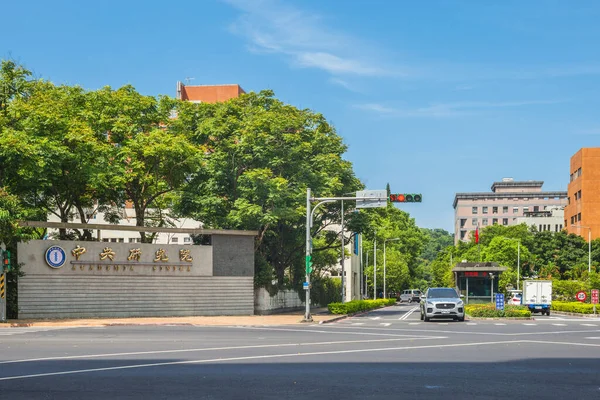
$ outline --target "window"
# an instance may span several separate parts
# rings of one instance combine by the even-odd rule
[[[463,240],[464,240],[466,235],[466,231],[462,230],[460,232],[460,239]]]
[[[478,207],[472,207],[472,214],[478,214]]]
[[[556,224],[555,225],[555,232],[559,232],[558,226],[560,225]]]
[[[523,211],[524,213],[529,212],[529,207],[523,207]]]
[[[191,238],[189,237],[184,237],[184,243],[189,243],[191,242]]]
[[[502,220],[503,225],[506,225],[504,226],[508,225],[508,218],[503,218],[503,222]]]
[[[112,238],[111,237],[110,242],[117,242],[117,239],[116,238]]]
[[[473,226],[477,226],[477,220],[478,222],[477,218],[473,218],[472,220],[472,224]]]
[[[580,201],[581,197],[581,190],[579,190],[578,193],[578,198]]]
[[[466,224],[466,219],[461,219],[460,222],[460,227],[463,228]]]
[[[171,243],[178,243],[178,237],[172,237],[171,239]]]
[[[518,214],[519,210],[519,207],[513,207],[513,214]]]
[[[124,243],[124,238],[119,238],[118,241],[120,243]]]
[[[579,178],[582,174],[582,168],[580,167],[577,171],[577,175]]]
[[[563,227],[563,226],[561,223],[559,226],[559,231],[562,231]]]
[[[576,217],[572,216],[571,217],[571,225],[574,224],[575,220],[573,219]]]
[[[542,224],[538,225],[538,231],[541,232],[542,230],[542,225],[540,225]]]
[[[495,214],[499,213],[498,212],[498,207],[496,206],[495,205],[492,209],[492,213]]]
[[[507,212],[508,214],[508,206],[503,206],[503,210],[502,212],[506,214]]]
[[[486,218],[482,219],[482,224],[483,226],[487,226],[488,224],[488,220],[489,219]]]
[[[577,216],[577,221],[581,221],[581,213],[578,213]]]
[[[488,208],[487,206],[483,206],[482,208],[482,212],[483,214],[487,214],[488,212]]]
[[[498,223],[498,219],[497,218],[493,218],[492,223],[493,225],[494,223],[494,225]]]
[[[533,209],[534,212],[539,212],[539,206],[534,206]]]
[[[513,222],[516,223],[517,219],[518,218],[513,218]]]

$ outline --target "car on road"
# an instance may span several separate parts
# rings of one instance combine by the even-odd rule
[[[429,288],[421,299],[420,306],[421,320],[426,322],[431,320],[433,318],[452,318],[459,321],[464,321],[465,317],[464,308],[464,304],[456,290],[452,288],[439,288]]]
[[[521,292],[513,291],[510,295],[508,302],[509,305],[521,305],[522,301],[522,294]]]
[[[421,290],[417,289],[411,289],[407,290],[404,290],[400,296],[399,302],[406,302],[410,303],[415,302],[419,302],[422,294]]]

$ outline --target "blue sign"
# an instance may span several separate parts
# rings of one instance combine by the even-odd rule
[[[308,282],[304,282],[303,285],[304,290],[308,290],[309,288],[309,284]]]
[[[61,247],[57,246],[53,246],[48,248],[45,255],[45,259],[48,265],[52,268],[60,268],[65,264],[66,260],[66,255],[64,251]]]
[[[496,293],[496,298],[495,296],[496,304],[496,309],[499,310],[504,310],[504,294],[500,293]]]

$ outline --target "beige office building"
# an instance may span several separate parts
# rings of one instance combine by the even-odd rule
[[[489,225],[500,224],[505,226],[518,224],[519,218],[555,207],[564,207],[567,203],[567,191],[542,191],[543,181],[516,181],[512,178],[504,178],[500,181],[492,183],[491,192],[480,192],[456,193],[453,205],[455,213],[454,231],[455,235],[455,243],[461,241],[468,241],[478,226],[481,229]]]

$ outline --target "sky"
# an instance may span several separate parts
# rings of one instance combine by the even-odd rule
[[[176,81],[185,81],[192,85],[238,83],[247,91],[273,90],[281,101],[322,113],[334,126],[349,148],[345,156],[368,189],[384,189],[388,182],[393,193],[421,193],[424,202],[400,205],[421,227],[445,229],[453,233],[454,193],[489,191],[493,182],[506,178],[544,181],[544,190],[567,190],[570,157],[582,147],[596,147],[600,138],[600,23],[600,1],[484,1],[292,0],[112,1],[89,3],[84,1],[36,1],[4,3],[0,44],[0,58],[11,58],[23,64],[40,77],[58,83],[77,84],[89,89],[130,84],[146,95],[175,95]]]

